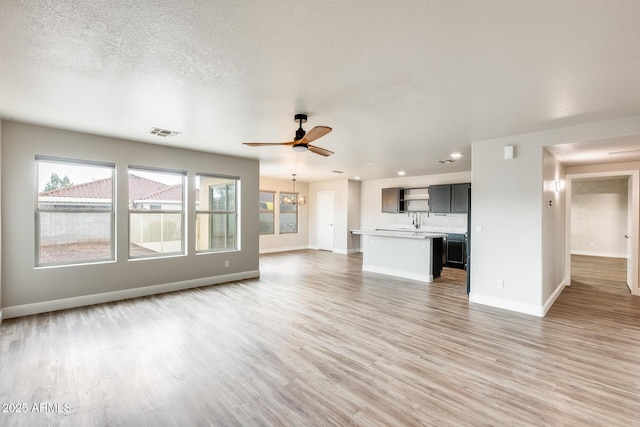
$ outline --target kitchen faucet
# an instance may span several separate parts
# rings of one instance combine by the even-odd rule
[[[412,216],[413,220],[412,223],[415,227],[416,229],[420,228],[420,213],[418,212],[412,212]]]

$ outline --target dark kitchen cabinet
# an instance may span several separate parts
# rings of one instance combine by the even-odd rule
[[[464,183],[462,184],[455,184],[451,185],[451,213],[468,213],[468,204],[470,183]]]
[[[382,188],[382,213],[400,213],[405,212],[404,189],[400,188]]]
[[[435,185],[429,186],[429,206],[430,212],[437,213],[467,213],[468,207],[468,190],[470,187],[470,183],[463,183],[461,184]]]
[[[466,262],[466,245],[464,240],[454,240],[448,239],[447,244],[447,263],[446,265],[450,267],[464,269]]]
[[[446,213],[451,212],[451,185],[430,185],[429,188],[429,211],[436,213]]]

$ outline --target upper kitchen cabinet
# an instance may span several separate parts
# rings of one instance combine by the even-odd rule
[[[452,190],[451,195],[451,213],[468,213],[468,207],[469,193],[470,183],[464,183],[462,184],[455,184],[451,185]]]
[[[382,188],[382,213],[400,213],[405,212],[404,189],[400,188]]]
[[[430,185],[429,188],[429,211],[436,213],[447,213],[451,212],[451,185]]]
[[[467,213],[468,209],[468,190],[470,187],[470,183],[463,183],[461,184],[437,185],[433,185],[429,187],[429,211],[435,213]]]

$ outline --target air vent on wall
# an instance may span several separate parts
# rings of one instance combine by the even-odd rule
[[[182,132],[173,131],[154,127],[148,132],[151,134],[156,135],[162,137],[175,136],[180,134]]]

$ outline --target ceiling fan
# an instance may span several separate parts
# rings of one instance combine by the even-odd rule
[[[292,146],[294,151],[309,151],[327,157],[335,153],[332,151],[309,144],[313,141],[327,134],[332,131],[332,128],[325,126],[317,126],[313,128],[308,132],[305,132],[302,127],[302,123],[307,123],[307,115],[303,114],[296,114],[293,119],[299,122],[299,127],[296,132],[294,140],[289,142],[273,143],[258,143],[246,142],[242,144],[250,146],[260,146],[281,145]]]

